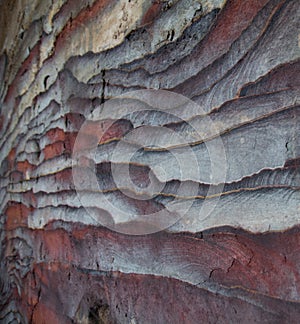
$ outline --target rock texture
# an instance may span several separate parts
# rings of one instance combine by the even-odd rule
[[[0,123],[1,205],[0,323],[211,323],[298,323],[300,316],[300,142],[300,71],[299,0],[181,0],[167,1],[109,0],[15,1],[0,1]],[[88,147],[92,143],[95,149],[77,170],[74,166],[74,150]],[[166,90],[164,100],[173,106],[163,113],[154,108],[156,90]],[[147,102],[149,109],[141,109],[135,91],[153,89],[153,98]],[[167,220],[149,221],[149,215],[163,211]],[[95,174],[98,192],[88,185]],[[98,110],[102,115],[101,122],[93,120]],[[135,191],[128,185],[128,178],[135,184]],[[183,208],[185,212],[182,218],[175,214]],[[79,189],[74,170],[82,181]]]

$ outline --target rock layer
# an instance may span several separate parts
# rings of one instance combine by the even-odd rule
[[[299,100],[300,90],[299,3],[295,0],[247,0],[107,1],[103,0],[75,1],[24,1],[1,2],[0,71],[1,256],[0,317],[2,323],[184,323],[239,322],[296,323],[300,315],[300,245]],[[85,173],[80,189],[74,182],[74,147],[84,149],[95,143],[95,152],[81,162]],[[171,220],[182,206],[188,206],[185,213],[169,226],[148,222],[150,214],[166,209]],[[173,97],[165,92],[164,102],[170,104],[172,109],[162,111],[151,106],[157,98],[154,90],[166,90],[178,96]],[[154,95],[146,108],[128,92],[151,89]],[[131,236],[111,231],[144,233],[146,226],[155,234]],[[88,181],[94,176],[99,187],[95,192]],[[102,120],[95,120],[96,111],[101,112]],[[136,152],[131,157],[123,152]],[[202,216],[206,208],[210,214]]]

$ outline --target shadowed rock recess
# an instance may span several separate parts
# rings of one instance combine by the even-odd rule
[[[0,323],[129,323],[159,324],[206,323],[299,323],[300,313],[300,17],[300,0],[44,0],[0,1],[0,182],[0,242]],[[150,109],[122,115],[122,104],[115,119],[115,109],[108,110],[107,117],[98,123],[89,120],[94,113],[118,96],[135,90],[168,90],[196,104],[176,107],[177,116]],[[85,162],[99,183],[98,192],[85,185],[90,176],[84,177],[80,191],[73,181],[73,147],[95,141],[96,134],[112,121],[111,125],[96,144],[96,149]],[[148,235],[127,235],[128,229],[145,230],[147,215],[166,209],[170,218],[175,213],[168,206],[179,206],[190,203],[187,213],[171,224]],[[221,141],[226,160],[216,166],[226,174],[223,182],[214,180],[208,147],[216,138]],[[176,156],[182,157],[189,172],[182,176]],[[193,155],[201,172],[196,175],[188,152]],[[118,150],[120,146],[137,151],[130,157]],[[78,145],[76,138],[83,124],[84,137]],[[129,215],[125,220],[116,212],[116,208]],[[201,136],[193,133],[194,128],[203,129]],[[211,210],[205,218],[201,216],[204,208]],[[127,188],[130,181],[138,189]],[[118,169],[118,180],[113,174]],[[78,197],[79,190],[84,204]]]

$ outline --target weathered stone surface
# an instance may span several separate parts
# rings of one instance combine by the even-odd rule
[[[140,1],[135,0],[35,1],[0,1],[0,202],[1,208],[0,323],[221,323],[236,322],[297,323],[300,315],[300,196],[299,147],[300,119],[299,105],[300,87],[299,4],[297,0],[206,0]],[[130,90],[172,90],[162,93],[166,110],[153,109],[161,97],[154,91],[152,97],[137,98]],[[81,184],[76,183],[74,147],[78,151],[95,146],[80,163]],[[163,211],[166,219],[149,220],[149,215]],[[132,236],[123,233],[144,234],[148,231],[160,233]],[[99,187],[94,191],[93,178]],[[182,208],[187,212],[179,218]],[[100,110],[101,122],[96,117]]]

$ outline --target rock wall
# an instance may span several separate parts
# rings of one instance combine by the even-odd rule
[[[29,0],[0,1],[0,123],[1,205],[0,322],[5,323],[233,323],[297,323],[300,316],[300,200],[299,145],[300,123],[299,97],[300,93],[300,6],[298,0],[125,0]]]

